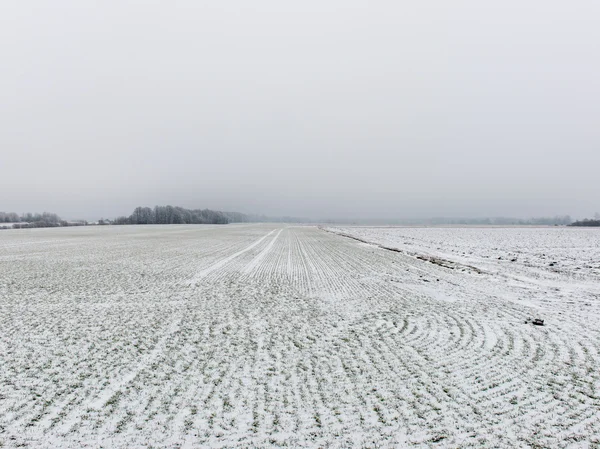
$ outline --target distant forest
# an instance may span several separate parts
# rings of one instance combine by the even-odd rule
[[[245,214],[237,212],[224,212],[207,209],[187,209],[182,207],[166,205],[168,206],[142,207],[137,207],[129,217],[123,216],[104,224],[115,224],[119,225],[132,224],[215,224],[242,223],[271,222],[281,222],[292,223],[305,222],[306,220],[294,217],[269,217],[262,215]]]
[[[570,225],[570,226],[583,227],[600,227],[600,218],[596,218],[598,219],[585,219],[580,221],[576,221],[571,224]]]
[[[406,219],[387,220],[377,219],[336,220],[324,220],[325,223],[338,224],[377,225],[397,225],[414,226],[429,225],[433,226],[454,225],[483,225],[506,226],[514,225],[527,226],[562,226],[571,224],[573,221],[569,215],[561,215],[552,217],[541,217],[525,219],[506,217],[492,217],[474,218],[452,217],[438,217],[428,218]]]
[[[262,215],[254,215],[235,212],[224,212],[207,209],[187,209],[182,207],[166,205],[168,206],[142,207],[137,207],[130,216],[122,216],[115,219],[101,219],[97,222],[88,223],[86,220],[70,221],[63,220],[55,213],[29,213],[20,215],[14,212],[8,213],[0,212],[0,229],[17,228],[29,228],[97,225],[182,224],[217,224],[263,222],[278,222],[295,223],[307,221],[302,219],[293,217],[281,217],[275,218]]]
[[[68,226],[69,222],[64,221],[56,214],[47,212],[34,214],[30,213],[19,215],[13,212],[10,213],[0,212],[0,228],[5,228],[9,227],[16,228],[39,227],[49,227]]]
[[[536,217],[528,219],[521,219],[505,217],[499,217],[475,219],[458,219],[453,223],[451,222],[446,224],[462,224],[485,225],[535,225],[540,226],[569,225],[574,220],[568,215],[559,215],[552,217]],[[444,219],[432,219],[444,224]]]
[[[45,212],[20,214],[0,212],[0,229],[98,225],[185,224],[217,224],[271,222],[294,223],[305,223],[311,220],[294,217],[269,217],[262,215],[245,214],[237,212],[225,212],[206,209],[187,209],[182,207],[166,205],[168,206],[142,207],[136,207],[131,215],[119,217],[115,219],[101,219],[96,222],[89,223],[85,220],[67,221],[60,218],[57,214]],[[394,225],[492,225],[500,226],[513,225],[562,225],[589,227],[600,227],[600,214],[596,214],[594,219],[585,219],[578,221],[573,221],[569,215],[526,219],[521,219],[501,217],[487,218],[440,218],[401,220],[320,220],[320,222],[333,224]]]
[[[119,217],[110,223],[119,225],[134,224],[140,225],[141,224],[225,224],[235,222],[245,222],[249,221],[248,217],[244,214],[238,213],[230,213],[205,209],[187,209],[180,207],[167,205],[169,206],[155,206],[153,209],[149,207],[137,207],[129,217]]]

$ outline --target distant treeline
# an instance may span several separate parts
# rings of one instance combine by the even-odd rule
[[[207,209],[186,209],[181,207],[167,205],[169,206],[155,206],[153,209],[149,207],[137,207],[129,217],[118,217],[111,223],[121,225],[132,224],[136,225],[145,224],[225,224],[236,221],[243,221],[245,215],[237,213],[226,214],[224,212]]]
[[[29,213],[20,215],[14,212],[8,213],[0,212],[0,229],[17,228],[27,228],[94,225],[169,224],[217,224],[240,223],[275,222],[299,223],[307,220],[293,217],[279,217],[275,218],[262,215],[245,214],[237,212],[224,212],[207,209],[187,209],[182,207],[166,205],[168,206],[142,207],[137,207],[130,216],[122,216],[115,219],[101,219],[97,222],[89,223],[85,220],[73,221],[62,220],[57,214],[45,212],[33,214]]]
[[[187,209],[182,207],[166,205],[168,206],[142,207],[137,207],[129,217],[122,216],[111,221],[102,220],[103,224],[115,224],[119,225],[134,224],[216,224],[241,223],[262,222],[299,222],[306,221],[298,218],[290,217],[273,218],[260,215],[252,215],[235,212],[225,212],[206,209]]]
[[[20,215],[13,212],[8,213],[4,212],[0,212],[0,228],[31,228],[52,227],[67,226],[82,225],[87,224],[83,221],[75,222],[69,222],[61,219],[57,214],[45,212],[43,213],[28,213]]]
[[[166,205],[168,206],[142,207],[137,207],[130,216],[122,216],[115,219],[102,219],[94,223],[89,223],[85,220],[71,221],[62,220],[57,214],[45,212],[41,213],[29,213],[23,214],[0,212],[0,228],[26,228],[72,226],[79,226],[91,224],[105,225],[178,224],[217,224],[240,223],[275,222],[292,223],[305,223],[311,220],[294,217],[269,217],[262,215],[245,214],[237,212],[225,212],[206,209],[187,209],[182,207]],[[574,222],[569,215],[524,219],[520,219],[504,217],[480,218],[457,218],[437,217],[426,219],[402,219],[390,220],[372,219],[320,220],[320,222],[333,224],[394,225],[492,225],[500,226],[513,225],[564,225],[594,227],[600,226],[600,214],[596,214],[595,219],[586,219]]]
[[[459,224],[482,225],[544,225],[548,226],[561,225],[569,225],[574,220],[568,215],[558,215],[553,217],[538,217],[527,219],[521,219],[506,217],[476,218],[476,219],[453,219],[436,218],[432,219],[433,224]]]
[[[570,224],[570,226],[589,227],[600,227],[600,218],[598,219],[584,219],[580,221],[576,221]]]
[[[322,220],[326,223],[355,224],[366,225],[402,225],[411,226],[430,225],[434,226],[451,225],[493,225],[500,226],[519,225],[523,226],[532,225],[546,225],[550,226],[559,225],[569,225],[573,221],[568,214],[563,216],[545,217],[526,219],[522,219],[507,217],[494,217],[472,218],[450,217],[440,217],[413,219],[397,219],[393,220],[377,219],[335,220]]]

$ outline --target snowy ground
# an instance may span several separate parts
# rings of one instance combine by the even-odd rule
[[[600,232],[585,229],[446,229],[366,228],[327,229],[274,225],[150,226],[66,228],[4,231],[0,236],[0,447],[340,447],[596,447],[600,442]],[[545,319],[543,328],[524,322],[531,316]],[[335,233],[351,235],[365,243]]]

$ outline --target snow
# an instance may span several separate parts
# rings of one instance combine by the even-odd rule
[[[600,443],[600,232],[588,229],[542,228],[327,228],[255,224],[219,226],[108,226],[5,231],[0,238],[0,447],[80,448],[85,447],[415,447],[592,447]],[[545,326],[532,326],[526,319],[544,318]]]

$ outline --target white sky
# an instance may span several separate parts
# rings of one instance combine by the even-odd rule
[[[418,1],[198,1],[6,1],[0,3],[0,210],[21,212],[49,210],[67,218],[127,215],[137,205],[165,204],[259,213],[313,217],[399,218],[435,216],[533,216],[563,214],[591,217],[600,207],[600,2],[588,0]]]

